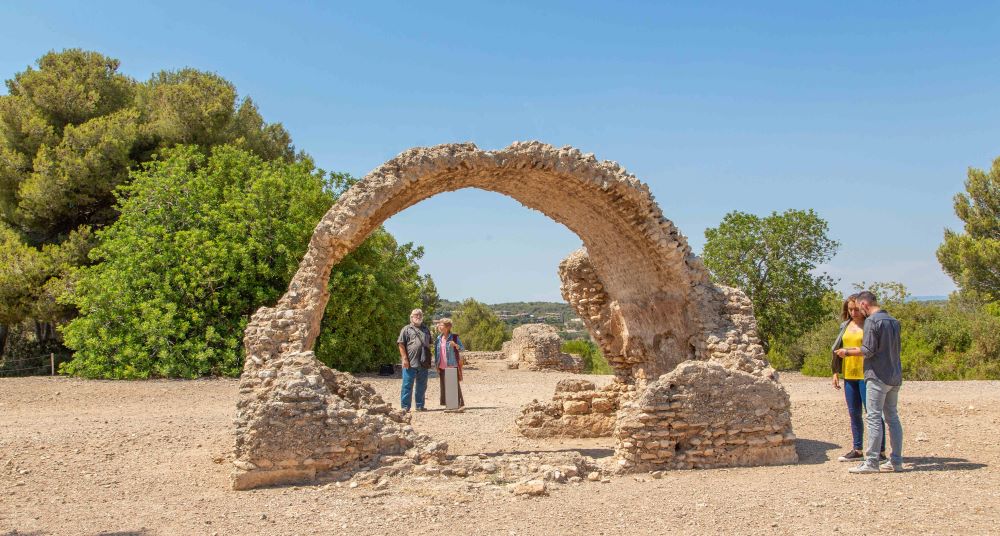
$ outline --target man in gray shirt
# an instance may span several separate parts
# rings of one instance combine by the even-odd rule
[[[866,317],[862,348],[842,348],[836,351],[839,356],[852,355],[863,355],[866,387],[866,421],[867,427],[866,460],[856,467],[850,469],[851,473],[897,472],[902,470],[902,428],[897,411],[898,395],[902,382],[900,325],[898,321],[880,308],[873,293],[866,291],[857,294],[856,303]],[[882,425],[883,419],[888,428],[892,453],[890,459],[879,467],[878,463],[879,447],[882,441]]]
[[[397,340],[403,370],[402,374],[401,407],[404,411],[410,411],[411,397],[416,400],[416,411],[423,411],[425,407],[425,396],[428,378],[428,373],[431,363],[431,334],[427,326],[423,324],[423,313],[421,309],[414,309],[410,316],[410,323],[403,327]],[[413,393],[414,382],[417,387]]]

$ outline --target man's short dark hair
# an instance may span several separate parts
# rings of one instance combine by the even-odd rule
[[[856,295],[856,301],[863,301],[867,302],[872,305],[879,305],[875,294],[869,291],[862,291]]]

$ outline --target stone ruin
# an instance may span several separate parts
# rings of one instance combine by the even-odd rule
[[[253,421],[243,421],[237,429],[236,452],[254,453],[252,457],[237,457],[232,481],[234,489],[247,489],[264,485],[310,481],[317,473],[356,468],[386,455],[399,455],[414,447],[431,444],[429,438],[418,436],[409,424],[410,415],[387,405],[373,389],[349,374],[333,370],[323,365],[309,352],[300,352],[258,364],[252,375],[244,374],[240,382],[240,398],[238,409],[240,418],[251,417]]]
[[[497,361],[506,359],[506,354],[502,351],[471,351],[467,350],[460,353],[464,363],[473,363],[479,361]]]
[[[519,368],[533,371],[550,370],[579,373],[583,370],[584,363],[581,357],[561,352],[562,341],[555,327],[548,324],[536,323],[520,325],[513,330],[511,341],[504,342],[503,349],[508,368],[515,369]]]
[[[408,471],[490,471],[489,463],[467,462],[447,457],[447,445],[414,432],[406,415],[388,406],[365,384],[321,364],[311,353],[329,296],[327,282],[332,268],[389,217],[437,193],[472,187],[505,194],[565,225],[580,237],[585,248],[570,255],[559,267],[563,296],[575,308],[615,371],[615,382],[600,390],[588,382],[560,383],[552,402],[528,404],[517,424],[522,433],[536,437],[584,433],[615,438],[615,456],[605,471],[658,471],[664,469],[790,463],[797,462],[787,394],[764,358],[749,301],[740,291],[711,284],[706,269],[674,225],[664,217],[646,186],[618,165],[572,149],[530,142],[486,152],[469,143],[410,149],[377,168],[343,194],[318,225],[288,290],[273,307],[261,307],[253,316],[244,336],[246,357],[237,406],[233,488],[242,489],[364,472],[371,475]],[[589,461],[577,462],[577,471],[592,469]]]
[[[648,385],[638,396],[620,409],[614,431],[616,456],[621,470],[642,471],[668,468],[683,469],[775,464],[797,461],[787,394],[774,388],[772,377],[735,371],[718,362],[687,361]]]
[[[553,437],[604,437],[612,435],[622,401],[634,396],[635,386],[619,382],[615,382],[602,389],[596,389],[594,384],[588,380],[569,379],[558,382],[552,402],[542,403],[536,400],[522,408],[522,415],[515,421],[521,435],[532,438]]]

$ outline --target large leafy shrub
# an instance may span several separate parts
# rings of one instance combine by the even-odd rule
[[[251,314],[260,306],[276,302],[296,270],[315,225],[336,198],[323,175],[308,162],[265,161],[244,149],[227,146],[217,148],[209,158],[192,145],[164,151],[162,159],[149,164],[118,192],[121,217],[98,235],[101,244],[90,253],[95,265],[80,269],[70,296],[81,314],[64,328],[65,344],[75,351],[75,358],[62,371],[79,376],[113,378],[187,377],[239,374],[243,360],[242,335]],[[392,355],[396,336],[391,332],[420,300],[416,260],[421,252],[410,245],[400,246],[381,228],[335,269],[331,279],[331,299],[318,344],[321,358],[332,366],[357,370]]]
[[[0,96],[0,235],[0,264],[18,262],[15,272],[0,275],[0,343],[8,329],[23,322],[40,324],[35,354],[60,343],[56,328],[75,316],[75,309],[56,299],[73,284],[70,276],[75,268],[87,264],[87,250],[95,244],[92,231],[113,223],[117,216],[115,188],[130,181],[130,174],[160,150],[179,144],[196,144],[206,155],[214,145],[235,144],[265,159],[293,160],[295,156],[290,137],[280,124],[265,123],[252,99],[239,97],[234,85],[217,74],[188,69],[159,72],[144,84],[120,73],[118,60],[90,51],[71,49],[43,54],[36,64],[6,80],[7,94]]]

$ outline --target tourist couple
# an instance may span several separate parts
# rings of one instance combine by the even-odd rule
[[[411,398],[415,399],[416,411],[425,411],[425,395],[428,378],[428,372],[433,362],[437,367],[440,380],[440,405],[446,405],[446,393],[445,370],[451,368],[457,368],[457,376],[460,383],[462,379],[462,367],[460,353],[464,348],[457,334],[451,333],[452,321],[448,318],[441,319],[437,325],[439,334],[435,339],[423,321],[423,311],[415,308],[410,315],[410,323],[403,327],[397,340],[401,359],[402,369],[401,407],[405,412],[411,409]],[[458,390],[459,407],[465,406],[460,384]],[[414,383],[417,387],[414,393]]]
[[[842,315],[843,323],[832,349],[833,386],[840,390],[839,377],[842,374],[853,438],[853,449],[840,457],[840,461],[862,461],[848,471],[855,474],[902,471],[902,428],[897,411],[898,394],[902,383],[900,324],[897,320],[881,309],[873,293],[865,291],[848,297],[843,304]],[[864,430],[862,426],[862,407],[866,410],[867,438],[866,448],[863,455],[861,451]],[[891,459],[885,459],[885,425],[888,425],[891,448]]]

